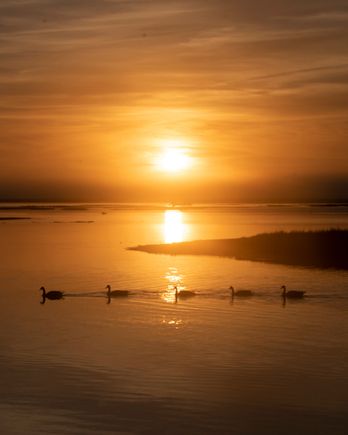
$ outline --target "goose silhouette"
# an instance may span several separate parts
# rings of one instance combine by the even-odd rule
[[[235,297],[249,297],[254,295],[254,293],[250,290],[238,290],[236,291],[233,286],[230,286],[231,294],[232,298]]]
[[[129,291],[127,290],[111,290],[111,286],[109,285],[108,284],[105,288],[107,289],[107,294],[108,298],[115,297],[125,297],[129,295]]]
[[[177,287],[178,286],[174,286],[175,292],[175,296],[177,300],[178,297],[183,298],[187,298],[195,296],[197,294],[194,291],[184,290],[179,291]]]
[[[46,290],[44,286],[43,285],[40,289],[41,292],[42,290],[42,297],[46,299],[54,300],[58,300],[63,298],[64,296],[64,292],[56,290],[53,290],[46,292]]]
[[[294,290],[290,290],[288,291],[287,292],[285,284],[280,288],[283,290],[281,295],[284,299],[288,298],[295,299],[301,299],[304,297],[305,291]]]

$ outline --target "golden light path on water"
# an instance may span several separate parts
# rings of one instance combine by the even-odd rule
[[[173,267],[169,267],[167,273],[165,274],[165,278],[167,283],[166,288],[163,294],[162,293],[162,298],[165,302],[172,303],[176,302],[175,293],[175,288],[173,287],[177,286],[179,291],[180,290],[184,288],[181,284],[181,282],[183,278],[182,274],[180,274],[177,268]]]
[[[167,243],[174,243],[183,242],[187,229],[186,225],[183,221],[183,213],[178,210],[166,210],[164,213],[164,226],[163,224],[164,242]]]
[[[187,231],[187,226],[183,220],[183,213],[178,210],[166,210],[164,213],[163,238],[165,243],[175,243],[182,242],[185,238]],[[177,286],[180,291],[183,287],[181,284],[183,277],[175,267],[170,267],[165,275],[166,283],[167,283],[166,288],[162,296],[163,300],[169,303],[175,303],[175,293],[174,286]]]

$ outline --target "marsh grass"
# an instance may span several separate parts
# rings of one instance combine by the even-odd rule
[[[177,255],[206,255],[230,257],[240,260],[258,261],[289,265],[325,268],[348,269],[348,230],[338,229],[330,229],[319,231],[300,231],[264,233],[253,236],[232,239],[202,240],[187,242],[168,244],[146,245],[128,248],[133,250],[151,253]]]

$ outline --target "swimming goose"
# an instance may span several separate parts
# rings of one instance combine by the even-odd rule
[[[63,298],[64,297],[64,293],[62,291],[54,290],[46,292],[46,290],[44,286],[43,285],[40,289],[41,292],[42,290],[42,297],[45,298],[52,300],[58,300]]]
[[[177,287],[178,286],[174,286],[175,292],[175,297],[178,298],[178,297],[182,298],[186,298],[195,296],[197,294],[194,291],[184,290],[179,291]]]
[[[231,294],[232,298],[236,296],[237,297],[248,297],[253,295],[254,293],[250,290],[237,290],[236,292],[233,286],[230,286]]]
[[[129,291],[127,290],[115,290],[111,291],[111,287],[112,286],[108,285],[105,287],[107,290],[107,295],[109,298],[112,297],[124,297],[129,295]]]
[[[283,290],[282,295],[283,298],[285,298],[300,299],[304,297],[305,291],[291,290],[287,291],[285,285],[284,285],[280,288]]]

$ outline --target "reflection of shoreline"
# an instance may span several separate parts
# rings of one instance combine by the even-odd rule
[[[151,253],[177,255],[207,255],[229,257],[241,260],[258,261],[289,265],[323,268],[348,269],[348,230],[337,230],[333,229],[325,231],[307,231],[281,232],[260,234],[255,236],[232,239],[212,240],[204,240],[188,242],[167,244],[138,246],[129,248],[131,250],[141,251]]]

